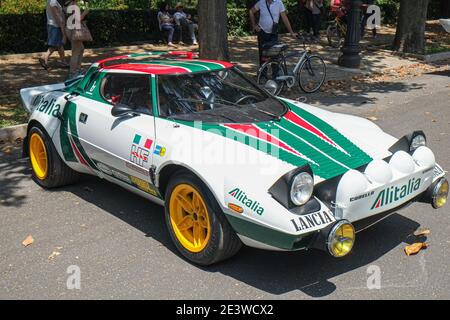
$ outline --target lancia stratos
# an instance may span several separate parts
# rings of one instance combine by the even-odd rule
[[[168,231],[176,247],[185,258],[198,265],[209,265],[235,255],[243,244],[261,249],[293,251],[316,248],[325,251],[335,257],[344,257],[352,251],[356,234],[405,206],[418,201],[431,204],[435,208],[443,207],[447,200],[449,185],[422,131],[412,130],[399,139],[382,131],[377,125],[367,119],[332,112],[270,94],[270,84],[260,87],[231,63],[198,59],[195,54],[186,52],[150,52],[106,59],[93,64],[84,75],[62,83],[22,89],[21,96],[24,106],[30,113],[27,136],[24,142],[24,155],[29,156],[33,179],[46,190],[74,183],[84,174],[90,174],[114,183],[165,207],[165,219]]]

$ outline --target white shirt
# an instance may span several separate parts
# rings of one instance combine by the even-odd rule
[[[285,7],[282,0],[275,0],[269,5],[266,0],[259,0],[254,7],[255,10],[260,11],[260,16],[258,25],[264,32],[268,33],[272,33],[272,27],[274,22],[279,24],[280,14],[286,11]],[[270,13],[268,10],[268,5],[270,9]],[[271,13],[273,18],[273,21],[270,14]]]
[[[59,27],[59,25],[57,21],[53,16],[52,12],[51,7],[56,7],[60,15],[61,18],[63,14],[62,6],[61,8],[61,6],[57,0],[48,0],[47,3],[46,8],[47,24],[52,26]]]

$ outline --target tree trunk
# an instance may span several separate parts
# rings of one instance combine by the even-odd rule
[[[393,49],[401,52],[410,53],[424,54],[425,50],[425,29],[429,0],[401,0],[399,15]]]
[[[226,0],[199,0],[198,4],[199,26],[199,35],[200,57],[204,59],[223,60],[229,60],[229,56],[227,32],[227,7]]]

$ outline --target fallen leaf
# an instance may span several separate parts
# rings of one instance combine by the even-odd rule
[[[53,260],[53,259],[61,254],[61,253],[57,251],[53,251],[52,253],[48,258],[49,260]]]
[[[32,235],[27,236],[22,242],[22,245],[25,246],[25,247],[30,245],[34,243],[34,237],[33,239]]]
[[[371,117],[367,117],[367,119],[373,121],[377,121],[378,119],[378,118],[374,116],[369,116]]]
[[[416,230],[413,234],[418,237],[419,236],[425,236],[431,234],[431,231],[429,229],[423,228],[421,229]]]
[[[10,154],[12,151],[12,147],[8,146],[4,148],[3,147],[2,152],[4,152],[6,154]]]
[[[424,249],[428,247],[429,246],[425,243],[416,243],[406,246],[404,250],[407,256],[409,256],[417,253],[422,249]]]

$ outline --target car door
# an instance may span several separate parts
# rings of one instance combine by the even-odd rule
[[[155,136],[155,120],[153,115],[152,94],[152,78],[146,74],[135,74],[99,72],[92,76],[79,96],[72,98],[71,102],[76,104],[75,120],[78,128],[78,138],[87,157],[86,162],[99,176],[104,174],[133,186],[152,195],[156,195],[156,190],[151,183],[150,173]],[[133,114],[114,117],[111,112],[115,104],[125,105],[133,109]]]

